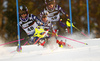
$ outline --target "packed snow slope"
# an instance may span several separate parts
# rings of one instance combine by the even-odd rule
[[[54,45],[52,48],[44,48],[41,46],[34,45],[30,45],[22,46],[22,52],[19,53],[15,51],[16,52],[10,53],[15,50],[16,50],[17,47],[16,46],[14,47],[0,47],[0,61],[100,61],[100,40],[99,38],[97,39],[83,39],[77,40],[83,42],[88,43],[88,45],[86,45],[73,41],[69,40],[68,39],[66,43],[67,43],[73,46],[74,47],[70,49],[68,48],[62,48],[56,47],[55,49]]]

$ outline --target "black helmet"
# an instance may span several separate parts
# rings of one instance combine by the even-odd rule
[[[45,0],[45,4],[50,5],[51,4],[55,4],[55,0]]]
[[[26,6],[22,5],[20,6],[19,7],[19,15],[24,14],[28,14],[28,10]]]

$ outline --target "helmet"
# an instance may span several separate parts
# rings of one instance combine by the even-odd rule
[[[45,0],[45,4],[50,5],[51,4],[55,4],[55,0]]]
[[[45,0],[45,4],[46,4],[48,10],[53,11],[55,8],[55,0]],[[50,5],[53,4],[53,8],[50,8],[49,5]]]
[[[22,5],[20,6],[19,7],[19,14],[21,17],[21,14],[28,14],[28,10],[26,6]]]

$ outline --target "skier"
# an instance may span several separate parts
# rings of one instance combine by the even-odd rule
[[[45,0],[46,7],[44,9],[40,14],[40,18],[41,17],[43,16],[41,15],[48,14],[47,16],[47,20],[51,21],[52,24],[56,26],[53,27],[53,32],[57,33],[55,32],[58,32],[54,30],[61,30],[60,27],[61,29],[60,23],[62,26],[63,24],[65,28],[66,25],[61,23],[63,22],[60,21],[60,15],[61,17],[63,13],[67,18],[68,21],[69,19],[68,14],[67,14],[63,11],[61,7],[55,4],[55,0]]]
[[[20,19],[19,17],[20,22],[19,23],[21,28],[22,26],[22,28],[27,34],[30,38],[28,39],[30,39],[29,42],[30,44],[30,42],[34,42],[38,39],[37,38],[33,39],[35,38],[30,36],[33,36],[35,32],[35,28],[37,28],[39,26],[43,25],[43,24],[40,19],[38,19],[35,15],[31,14],[28,14],[28,10],[26,6],[22,5],[19,7],[19,15]],[[35,41],[33,41],[33,40],[34,40]]]
[[[52,26],[51,22],[47,20],[47,14],[42,15],[42,18],[41,19],[43,23],[43,26],[41,26],[45,31],[49,30],[49,33],[46,34],[46,37],[40,39],[39,44],[40,45],[44,46],[44,44],[48,42],[48,38],[50,38],[50,34],[48,34],[52,32],[51,31]]]
[[[49,32],[53,26],[51,23],[51,21],[47,20],[47,14],[42,15],[42,18],[41,19],[44,25],[43,26],[44,31],[45,30],[49,29]]]

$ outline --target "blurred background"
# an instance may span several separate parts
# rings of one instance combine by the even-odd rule
[[[16,11],[16,0],[0,0],[0,37],[4,39],[6,43],[7,42],[10,41],[17,40],[17,18],[16,14],[17,16]],[[86,34],[88,34],[87,21],[87,11],[86,0],[71,0],[72,8],[72,21],[75,26],[79,29]],[[89,0],[89,11],[90,27],[90,34],[91,32],[94,36],[95,34],[95,38],[100,38],[100,0]],[[45,6],[45,4],[44,0],[19,0],[19,6],[22,5],[26,5],[28,8],[29,14],[33,14],[37,16],[39,16],[39,13],[44,10],[43,9]],[[65,12],[69,14],[69,0],[56,0],[56,4],[57,4],[62,7],[62,8]],[[27,36],[23,30],[21,28],[21,38],[25,37]],[[60,17],[64,20],[62,21],[66,21],[66,20],[64,16]],[[78,31],[73,28],[73,32],[78,32]]]

